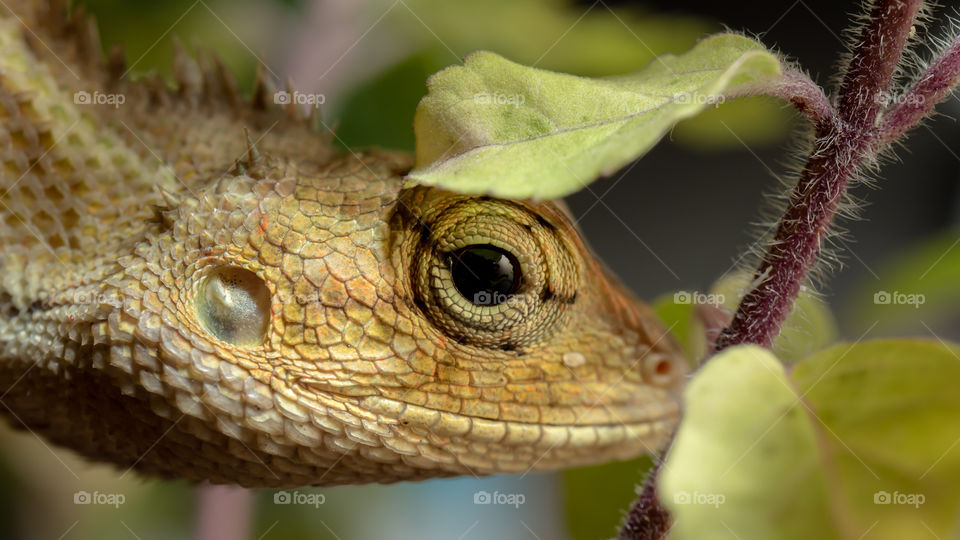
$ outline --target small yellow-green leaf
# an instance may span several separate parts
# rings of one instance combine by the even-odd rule
[[[799,539],[804,538],[957,538],[960,519],[960,396],[955,385],[960,376],[960,346],[929,340],[884,340],[834,346],[801,361],[788,376],[772,353],[750,346],[733,348],[712,359],[685,389],[685,416],[663,469],[659,484],[661,497],[676,519],[671,538]]]
[[[781,64],[777,57],[752,40],[730,33],[707,38],[685,54],[660,56],[635,74],[613,78],[591,79],[522,66],[489,52],[478,52],[466,58],[463,66],[450,67],[428,79],[428,93],[420,103],[415,117],[416,165],[409,178],[419,183],[464,193],[487,194],[509,198],[557,198],[573,193],[602,175],[611,173],[649,150],[675,123],[734,96],[748,85],[752,91],[781,75]]]
[[[670,539],[789,539],[832,538],[828,516],[828,489],[817,446],[817,437],[797,398],[779,361],[767,350],[754,346],[742,346],[726,350],[710,360],[693,379],[684,391],[684,417],[661,473],[658,486],[662,502],[667,506],[675,520]]]

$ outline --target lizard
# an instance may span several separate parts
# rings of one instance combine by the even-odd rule
[[[152,476],[255,487],[322,486],[548,470],[625,459],[655,451],[666,443],[680,413],[678,394],[688,370],[682,351],[650,307],[638,299],[596,258],[561,201],[507,200],[409,184],[410,156],[393,150],[337,150],[321,119],[293,105],[276,105],[271,80],[259,74],[250,97],[241,97],[230,73],[215,57],[176,48],[173,82],[152,75],[132,82],[122,51],[103,52],[94,19],[54,1],[7,0],[0,14],[0,412],[9,424],[93,459]]]

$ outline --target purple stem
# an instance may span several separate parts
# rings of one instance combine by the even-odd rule
[[[744,296],[731,324],[717,340],[717,351],[736,344],[751,343],[769,347],[777,335],[820,251],[821,244],[851,178],[862,163],[871,158],[877,149],[874,145],[874,126],[916,16],[922,4],[921,0],[881,0],[874,4],[867,23],[863,28],[839,90],[837,115],[817,124],[814,149],[801,172],[786,211],[780,221],[772,243],[754,276],[757,285]]]
[[[671,518],[667,510],[660,503],[656,489],[656,479],[662,464],[662,456],[651,469],[638,496],[634,501],[618,535],[618,540],[661,540],[666,538],[672,525]]]
[[[824,93],[821,87],[814,82],[802,71],[792,66],[787,66],[778,81],[772,86],[766,82],[755,87],[746,87],[741,90],[742,96],[761,95],[767,95],[780,98],[794,105],[796,109],[807,117],[815,127],[830,121],[836,114],[830,100]]]
[[[198,540],[231,540],[250,538],[251,514],[254,496],[250,490],[236,486],[203,484],[196,487],[196,517],[194,538]]]
[[[878,0],[872,7],[838,92],[838,107],[836,112],[821,91],[802,72],[788,69],[782,82],[769,93],[788,100],[809,117],[815,126],[814,147],[799,177],[788,207],[780,221],[773,241],[754,276],[757,285],[745,295],[731,323],[718,338],[716,350],[742,343],[754,343],[770,347],[820,252],[821,244],[851,178],[862,163],[870,159],[927,115],[960,79],[960,37],[956,38],[931,64],[899,102],[879,116],[888,101],[888,92],[922,0]],[[619,536],[620,540],[661,539],[666,537],[671,523],[670,515],[657,499],[656,482],[661,461],[657,462],[629,513]]]
[[[874,3],[867,23],[863,28],[839,90],[839,101],[838,112],[841,120],[858,130],[872,130],[877,115],[884,105],[884,100],[921,6],[923,0],[884,0]]]
[[[877,147],[882,147],[895,140],[929,114],[935,105],[944,99],[960,81],[960,36],[956,36],[940,53],[923,72],[909,90],[897,98],[892,106],[882,114],[879,128],[880,134],[875,143]]]

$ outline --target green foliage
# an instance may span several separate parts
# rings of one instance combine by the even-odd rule
[[[634,459],[595,466],[569,469],[562,472],[564,491],[564,507],[571,537],[575,540],[592,540],[613,536],[623,519],[624,511],[636,497],[636,487],[652,466],[652,460],[648,455]]]
[[[933,327],[956,320],[958,305],[960,301],[960,245],[956,231],[946,231],[894,255],[887,263],[876,269],[879,280],[871,279],[858,289],[852,303],[851,318],[858,327],[866,328],[876,325],[875,330],[881,332],[917,332],[928,334],[930,329],[921,325],[926,324]]]
[[[782,73],[779,60],[756,42],[737,35],[721,34],[704,40],[684,55],[660,57],[635,74],[616,78],[589,79],[522,66],[487,51],[468,56],[463,66],[450,67],[428,80],[428,94],[419,105],[414,124],[416,138],[416,166],[409,177],[422,184],[439,186],[453,191],[516,198],[557,198],[573,193],[603,174],[609,174],[649,150],[675,123],[736,94],[738,86],[772,81]]]
[[[672,335],[680,345],[689,363],[691,369],[696,368],[696,361],[704,356],[707,352],[707,343],[704,326],[697,316],[694,303],[676,303],[676,294],[665,294],[653,301],[651,305],[658,317],[669,330]]]
[[[241,90],[248,91],[252,87],[259,60],[248,47],[258,51],[269,41],[271,29],[262,23],[263,15],[269,8],[268,4],[262,3],[215,0],[199,3],[194,0],[171,0],[160,2],[131,2],[123,0],[78,0],[77,4],[96,17],[105,52],[119,45],[125,52],[131,77],[135,79],[151,73],[158,73],[168,79],[172,79],[173,67],[173,36],[177,37],[189,49],[215,54],[233,73]],[[273,0],[286,7],[294,7],[303,0]]]
[[[472,0],[453,2],[446,0],[408,0],[409,9],[393,9],[385,22],[400,30],[408,40],[436,50],[442,58],[441,67],[478,50],[492,50],[519,63],[586,76],[597,77],[632,71],[664,51],[680,51],[688,49],[702,36],[719,29],[719,25],[694,16],[651,13],[635,6],[621,8],[600,4],[588,9],[568,0]]]
[[[960,396],[953,387],[960,374],[960,347],[927,341],[893,340],[837,345],[800,361],[790,374],[770,352],[753,346],[736,347],[719,354],[698,373],[684,391],[685,416],[660,478],[661,497],[677,520],[670,538],[758,538],[860,538],[869,531],[871,538],[957,537],[956,509],[960,501],[960,485],[954,481],[960,471]]]
[[[678,124],[670,135],[670,140],[693,150],[718,152],[732,150],[739,151],[779,145],[783,143],[787,132],[785,128],[796,115],[792,107],[778,100],[774,100],[764,96],[730,100],[719,107],[705,109],[702,113]]]
[[[328,125],[336,124],[340,144],[348,147],[377,146],[406,150],[414,149],[412,125],[415,107],[423,93],[424,79],[475,50],[489,49],[525,64],[587,76],[604,76],[632,71],[665,51],[683,51],[718,26],[695,16],[648,13],[634,6],[622,9],[600,5],[587,9],[563,0],[408,0],[404,4],[372,1],[366,10],[356,10],[369,19],[358,26],[372,29],[371,42],[383,35],[391,35],[389,56],[398,51],[410,51],[397,62],[348,89],[346,94],[333,96],[324,109]],[[275,64],[265,52],[276,47],[276,24],[264,24],[264,20],[284,21],[292,11],[305,9],[303,0],[240,1],[210,0],[200,5],[191,0],[172,0],[164,2],[126,2],[122,0],[77,0],[97,17],[106,49],[119,44],[126,52],[134,79],[155,71],[171,79],[173,48],[169,36],[177,36],[189,46],[215,53],[236,75],[239,88],[248,93],[259,63]],[[772,144],[784,135],[788,116],[770,104],[752,98],[729,107],[735,111],[714,113],[678,128],[676,141],[701,148],[739,148],[741,141],[753,145]],[[363,55],[385,54],[381,47],[351,49],[345,62],[359,65],[373,59]],[[269,66],[282,75],[279,65]]]
[[[441,68],[433,55],[421,53],[411,56],[356,88],[346,98],[340,112],[341,119],[337,127],[337,142],[347,147],[374,146],[411,151],[415,148],[412,128],[414,111],[423,94],[422,87],[423,81],[432,73]]]

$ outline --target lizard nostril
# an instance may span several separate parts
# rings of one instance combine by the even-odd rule
[[[675,384],[679,374],[679,370],[672,358],[663,354],[657,353],[647,353],[641,360],[641,370],[643,378],[649,383],[656,386],[667,387],[671,387]]]
[[[672,365],[667,360],[661,360],[656,364],[655,371],[658,375],[669,375],[672,371]]]

